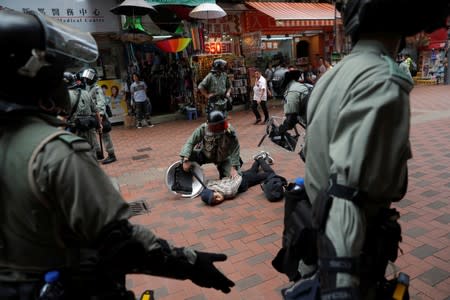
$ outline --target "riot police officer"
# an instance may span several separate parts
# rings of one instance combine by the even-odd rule
[[[77,85],[76,75],[69,72],[64,72],[64,80],[68,87],[69,91],[71,110],[68,114],[68,118],[67,122],[69,126],[69,130],[79,136],[86,139],[91,146],[94,153],[94,147],[96,143],[96,130],[102,130],[101,117],[95,104],[87,91]]]
[[[208,114],[207,121],[196,128],[183,147],[180,153],[181,158],[183,162],[183,170],[188,171],[191,166],[190,162],[194,161],[200,164],[214,163],[219,171],[220,178],[227,177],[234,177],[241,173],[241,169],[240,146],[236,131],[227,121],[221,111],[213,111]],[[200,148],[196,147],[200,143]]]
[[[99,111],[101,118],[108,118],[106,111],[106,106],[108,105],[108,101],[101,87],[97,84],[98,78],[96,70],[92,68],[87,68],[81,71],[81,77],[84,81],[86,89],[96,105]],[[117,159],[115,153],[113,144],[111,136],[109,131],[107,132],[103,129],[99,138],[105,145],[108,157],[102,161],[102,164],[108,164],[116,161]],[[96,153],[98,161],[104,159],[104,155],[97,139],[95,139],[94,149]]]
[[[226,71],[227,66],[227,62],[222,59],[217,59],[213,62],[211,71],[207,75],[200,83],[198,87],[201,93],[207,100],[206,113],[216,110],[217,111],[221,111],[226,117],[227,113],[227,105],[229,101],[231,101],[230,97],[231,93],[231,84]]]
[[[61,123],[57,116],[61,111],[70,111],[70,101],[66,87],[62,82],[64,66],[74,60],[89,63],[96,61],[98,54],[97,45],[89,34],[76,31],[46,16],[36,13],[24,14],[19,12],[0,10],[0,54],[3,70],[0,75],[0,293],[0,300],[36,299],[37,293],[43,284],[44,273],[50,270],[59,270],[62,275],[60,280],[65,292],[65,299],[134,299],[133,294],[125,289],[125,273],[142,273],[179,279],[189,279],[199,286],[218,289],[226,293],[235,284],[215,268],[213,262],[226,260],[226,255],[200,252],[187,248],[176,248],[144,227],[128,222],[131,213],[129,207],[90,153],[90,146],[85,140],[68,132],[57,128]]]
[[[396,260],[400,235],[400,226],[397,221],[399,214],[394,209],[390,209],[391,203],[402,199],[407,189],[407,162],[411,157],[409,138],[410,118],[409,94],[414,85],[411,79],[400,70],[394,59],[406,36],[411,36],[423,30],[430,31],[446,26],[445,21],[449,13],[449,0],[435,0],[432,5],[413,5],[407,0],[390,1],[378,0],[340,0],[336,4],[342,14],[345,31],[354,44],[351,53],[332,69],[326,72],[317,82],[308,102],[307,116],[308,120],[306,143],[305,189],[313,206],[314,226],[318,231],[318,252],[321,293],[322,299],[389,299],[377,286],[382,288],[387,262]]]

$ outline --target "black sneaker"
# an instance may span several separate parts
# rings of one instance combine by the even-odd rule
[[[102,160],[106,157],[104,157],[103,153],[99,152],[97,152],[96,155],[97,160]]]
[[[109,154],[107,158],[101,162],[103,163],[101,164],[107,164],[117,161],[117,158],[116,160],[115,154]]]

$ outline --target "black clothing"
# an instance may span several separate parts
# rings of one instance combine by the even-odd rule
[[[267,101],[260,101],[260,105],[263,111],[264,115],[264,123],[268,121],[269,117],[269,115],[267,107]],[[258,104],[256,100],[253,100],[252,103],[252,110],[257,120],[261,120],[261,116],[257,108],[258,106]]]
[[[250,169],[243,172],[242,175],[242,181],[240,187],[239,185],[238,193],[245,192],[249,188],[262,182],[271,175],[275,175],[275,173],[268,163],[262,158],[257,159],[259,160],[255,160],[255,161]],[[262,171],[260,173],[260,166]]]

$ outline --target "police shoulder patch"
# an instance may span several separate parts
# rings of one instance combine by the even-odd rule
[[[64,142],[70,146],[73,150],[77,152],[88,151],[92,148],[91,147],[90,145],[85,139],[72,134],[62,134],[58,136],[58,139]]]

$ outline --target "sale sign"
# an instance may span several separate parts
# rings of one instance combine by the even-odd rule
[[[210,54],[217,54],[232,53],[232,46],[231,42],[227,41],[207,41],[209,42],[205,42],[205,53]]]

